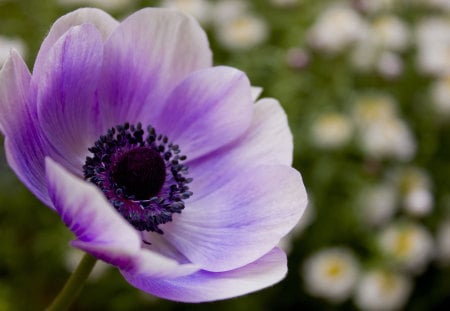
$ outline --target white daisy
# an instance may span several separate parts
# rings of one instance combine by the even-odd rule
[[[329,248],[317,252],[307,259],[303,266],[302,274],[304,278],[306,289],[313,295],[319,297],[324,298],[336,303],[341,302],[348,298],[351,294],[359,275],[359,265],[355,257],[351,251],[345,248]]]
[[[438,17],[430,17],[420,22],[417,27],[416,32],[418,55],[417,63],[420,70],[424,73],[442,77],[450,75],[450,22],[446,19]]]
[[[400,171],[396,177],[399,185],[402,196],[402,207],[410,215],[418,217],[427,215],[431,212],[434,204],[434,198],[431,189],[431,183],[430,178],[425,170],[415,167],[410,167]]]
[[[382,231],[379,237],[379,244],[383,253],[399,267],[414,273],[421,273],[426,266],[433,255],[434,249],[432,236],[425,227],[414,223],[398,223],[390,225]]]
[[[412,287],[412,283],[410,279],[403,275],[389,271],[380,269],[376,269],[365,273],[360,280],[356,289],[355,298],[356,305],[363,311],[391,311],[400,309],[406,302],[410,294]]]
[[[343,114],[337,113],[326,113],[318,117],[314,122],[312,126],[312,130],[311,134],[312,142],[317,146],[324,149],[332,149],[339,148],[343,146],[348,143],[352,136],[353,132],[353,126],[350,118]]]
[[[390,97],[382,95],[376,95],[362,97],[357,100],[355,105],[353,114],[358,131],[358,141],[363,152],[368,156],[375,159],[392,158],[402,161],[410,160],[414,156],[416,149],[416,142],[414,137],[406,122],[398,117],[395,108],[394,102]]]
[[[386,182],[384,183],[365,188],[361,193],[359,197],[359,204],[362,216],[367,224],[378,226],[387,223],[393,216],[397,209],[397,193],[392,184]]]
[[[211,17],[211,4],[206,0],[163,0],[160,5],[161,7],[168,8],[177,9],[182,11],[192,16],[198,20],[201,24],[205,24],[209,22]]]
[[[353,8],[341,5],[343,6],[333,6],[326,8],[318,18],[309,31],[309,40],[312,46],[319,50],[331,53],[337,53],[342,51],[349,46],[365,36],[367,32],[367,25],[363,18],[362,18]]]
[[[265,21],[257,16],[245,13],[217,24],[215,29],[216,31],[216,36],[219,42],[226,48],[232,50],[246,50],[257,46],[264,42],[268,36],[268,27]]]

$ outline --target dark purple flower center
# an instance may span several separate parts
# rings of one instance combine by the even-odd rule
[[[112,169],[112,179],[117,185],[122,185],[126,193],[133,195],[139,200],[145,200],[158,194],[165,181],[166,175],[166,170],[165,163],[158,152],[148,147],[139,147],[126,152]]]
[[[128,221],[139,231],[151,231],[164,233],[158,226],[172,220],[172,213],[180,213],[184,207],[184,200],[188,199],[192,194],[187,185],[192,179],[186,177],[189,168],[181,162],[186,161],[186,156],[180,154],[179,146],[170,142],[166,136],[158,135],[153,127],[148,126],[146,135],[140,123],[135,126],[126,124],[109,129],[106,135],[102,135],[89,150],[94,156],[87,157],[83,169],[85,179],[97,185],[103,192],[109,201],[123,216]]]

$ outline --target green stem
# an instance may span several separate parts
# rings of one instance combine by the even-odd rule
[[[96,258],[89,254],[85,254],[81,260],[78,266],[74,272],[70,277],[59,294],[48,308],[47,311],[58,311],[67,310],[73,301],[77,298],[96,262]]]

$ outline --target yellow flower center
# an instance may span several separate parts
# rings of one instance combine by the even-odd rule
[[[336,259],[331,259],[326,268],[326,270],[325,272],[328,277],[332,279],[334,279],[338,278],[343,275],[345,271],[345,267],[343,263],[340,260],[335,258]]]

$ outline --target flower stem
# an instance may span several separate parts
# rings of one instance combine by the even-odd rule
[[[71,304],[76,298],[78,296],[95,264],[97,259],[89,254],[84,254],[84,255],[76,269],[70,277],[59,294],[48,308],[47,311],[58,311],[67,310]]]

